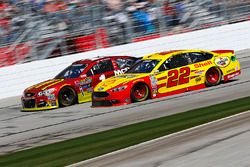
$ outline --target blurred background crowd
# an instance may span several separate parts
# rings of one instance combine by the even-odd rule
[[[248,20],[250,15],[250,0],[128,0],[124,1],[118,0],[0,0],[0,67],[37,60],[87,51],[107,47],[146,40],[174,34],[186,32]]]

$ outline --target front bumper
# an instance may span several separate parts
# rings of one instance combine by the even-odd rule
[[[131,102],[130,95],[125,92],[93,92],[92,97],[92,107],[103,107],[114,106],[118,106],[126,104],[130,104]]]
[[[40,98],[41,99],[31,98],[26,98],[22,97],[21,102],[22,100],[22,107],[21,111],[36,111],[45,110],[54,109],[59,107],[57,99],[56,101],[50,101],[46,99]]]

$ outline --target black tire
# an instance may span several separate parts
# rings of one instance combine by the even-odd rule
[[[69,106],[75,104],[76,102],[76,93],[73,88],[69,87],[64,87],[60,90],[58,98],[59,102],[59,105],[63,107],[65,106]]]
[[[134,85],[132,89],[131,90],[131,98],[132,102],[139,102],[143,101],[147,99],[149,95],[149,89],[147,85],[142,83],[140,83],[135,85]]]
[[[206,78],[205,82],[206,86],[213,86],[217,85],[221,82],[222,76],[222,75],[221,71],[217,68],[210,68],[206,73],[205,78]]]

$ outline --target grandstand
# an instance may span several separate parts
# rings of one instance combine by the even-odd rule
[[[249,20],[250,14],[250,0],[129,0],[125,1],[117,0],[37,0],[0,0],[0,67],[60,56],[114,46],[128,43],[141,41],[186,32]]]

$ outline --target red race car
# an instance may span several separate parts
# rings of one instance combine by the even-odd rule
[[[22,111],[31,111],[51,109],[57,108],[61,106],[68,106],[72,105],[76,103],[80,103],[84,102],[91,101],[91,95],[93,91],[94,86],[98,84],[101,81],[109,77],[116,75],[122,74],[128,70],[130,66],[134,64],[138,59],[133,57],[127,56],[111,56],[89,60],[80,60],[73,63],[68,67],[61,72],[53,79],[48,80],[32,86],[26,89],[25,90],[21,98],[23,109],[22,107]]]

